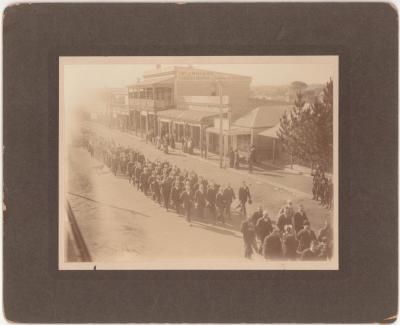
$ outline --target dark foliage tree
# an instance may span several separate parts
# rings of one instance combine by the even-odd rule
[[[316,97],[312,105],[306,106],[303,98],[303,94],[299,91],[293,107],[289,112],[285,112],[280,121],[280,127],[278,134],[280,140],[284,147],[285,151],[290,154],[293,160],[300,162],[311,163],[311,165],[320,164],[325,170],[332,168],[333,150],[333,83],[331,79],[326,85],[323,91],[322,99]]]

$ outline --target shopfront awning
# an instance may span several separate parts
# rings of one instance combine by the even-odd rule
[[[172,121],[177,120],[182,113],[183,112],[182,110],[174,109],[166,109],[168,110],[159,111],[157,115],[160,120],[163,121]]]
[[[280,123],[279,123],[273,127],[268,129],[264,131],[259,133],[258,135],[272,138],[277,139],[279,138],[277,133],[278,133],[280,127]]]
[[[223,130],[223,134],[226,135],[234,136],[235,135],[250,135],[251,133],[251,129],[243,128],[233,127],[229,130]],[[220,129],[215,127],[210,127],[206,129],[206,132],[211,133],[218,134],[220,133]]]
[[[211,119],[218,115],[218,113],[204,111],[188,110],[169,109],[158,112],[158,116],[161,121],[171,121],[179,123],[197,124],[201,124],[205,119]]]
[[[167,77],[150,78],[129,86],[130,89],[135,88],[139,88],[149,86],[161,86],[163,85],[168,86],[172,86],[174,82],[174,78],[170,76],[165,76]]]
[[[191,124],[200,124],[206,119],[211,119],[220,114],[218,113],[206,111],[188,110],[183,110],[181,115],[178,118],[179,121],[185,122]]]

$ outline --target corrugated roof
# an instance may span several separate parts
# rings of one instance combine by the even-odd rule
[[[157,114],[158,117],[161,118],[171,120],[176,120],[181,115],[183,111],[182,110],[174,109],[166,109],[168,110],[159,111]]]
[[[250,129],[246,128],[234,127],[229,130],[223,130],[223,134],[232,135],[250,135],[251,133]],[[217,134],[221,133],[220,132],[220,129],[215,127],[210,127],[206,129],[206,132]]]
[[[202,68],[201,65],[177,65],[173,66],[162,66],[158,68],[147,71],[144,74],[145,78],[149,78],[153,75],[170,73],[168,74],[172,75],[171,74],[176,72],[177,71],[200,71],[204,72],[213,73],[217,76],[225,76],[236,77],[242,79],[247,79],[251,80],[252,78],[250,76],[237,74],[233,73],[227,73],[227,72],[211,70]]]
[[[129,87],[138,87],[150,85],[156,85],[156,84],[173,82],[174,78],[170,76],[164,76],[166,77],[151,78],[147,79],[135,84],[130,85]]]
[[[273,127],[263,131],[258,134],[259,135],[268,137],[278,139],[278,134],[277,134],[280,128],[280,123],[279,123]]]
[[[280,105],[278,106],[258,107],[252,110],[252,111],[236,120],[233,124],[240,127],[251,128],[261,128],[272,127],[276,125],[279,121],[285,111],[290,109],[292,107],[289,105]]]
[[[219,113],[207,111],[189,110],[183,110],[181,115],[178,118],[179,120],[190,123],[201,123],[203,119],[208,118],[210,118],[219,115]]]
[[[157,113],[159,117],[159,118],[190,123],[201,123],[203,119],[208,118],[210,118],[219,115],[219,113],[212,112],[206,111],[188,110],[169,109],[167,109],[169,110],[164,110]]]

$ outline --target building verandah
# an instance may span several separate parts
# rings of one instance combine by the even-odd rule
[[[189,141],[191,142],[193,149],[199,149],[201,157],[205,156],[205,131],[212,123],[212,119],[216,116],[216,112],[189,110],[185,110],[171,109],[159,112],[159,123],[160,137],[166,133],[167,133],[173,136],[175,143],[182,147]]]
[[[157,114],[160,111],[173,107],[174,103],[174,95],[173,97],[174,86],[173,79],[169,77],[167,78],[153,78],[128,86],[130,116],[131,124],[131,131],[137,135],[143,137],[147,140],[149,137],[153,137],[159,134],[159,126]]]
[[[221,133],[220,128],[216,120],[213,127],[206,128],[206,153],[216,154],[220,155],[219,140],[222,132],[222,144],[223,156],[227,156],[230,148],[237,150],[243,155],[245,151],[243,147],[243,143],[248,143],[248,138],[249,140],[251,134],[251,130],[249,129],[232,126],[229,128],[223,128]]]

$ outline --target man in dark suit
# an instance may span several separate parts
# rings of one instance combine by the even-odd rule
[[[138,162],[136,167],[135,170],[135,183],[138,191],[140,188],[140,178],[143,171],[142,168],[141,163]]]
[[[238,150],[236,149],[234,152],[234,168],[236,169],[240,169],[240,158]]]
[[[174,185],[171,190],[170,195],[170,200],[175,208],[177,213],[179,214],[180,200],[181,191],[180,187],[180,183],[175,181]]]
[[[195,202],[199,217],[202,219],[204,219],[204,211],[206,203],[206,194],[204,189],[204,185],[200,183],[199,186],[198,190],[195,193]]]
[[[262,248],[263,255],[265,259],[281,259],[283,255],[282,245],[279,228],[275,227],[274,226],[273,232],[266,237],[263,244],[263,250]]]
[[[294,214],[293,219],[293,224],[296,234],[303,229],[303,227],[304,221],[308,220],[306,213],[304,210],[304,209],[303,205],[300,205],[297,212]]]
[[[313,261],[322,259],[320,255],[320,251],[318,246],[318,242],[316,240],[312,240],[310,243],[310,247],[304,250],[301,255],[301,260],[306,261]]]
[[[261,244],[260,248],[261,248],[263,244],[266,237],[273,231],[273,227],[267,211],[263,211],[263,215],[262,218],[258,219],[257,223],[255,226],[256,234]]]
[[[310,227],[310,223],[308,220],[304,221],[304,228],[298,233],[297,237],[299,245],[298,248],[298,252],[300,253],[305,252],[303,251],[309,248],[310,248],[311,242],[314,240],[316,240],[316,236],[313,230],[312,231]]]
[[[168,176],[165,175],[162,180],[161,185],[161,193],[163,197],[164,206],[167,211],[168,211],[170,202],[170,195],[172,184],[172,179]]]
[[[238,195],[240,203],[241,213],[244,216],[248,215],[247,214],[246,208],[246,204],[248,201],[251,205],[251,198],[249,189],[247,186],[245,181],[243,181],[242,185],[239,189]]]
[[[216,219],[216,208],[215,204],[216,198],[216,191],[213,183],[211,181],[210,183],[207,190],[206,196],[208,211],[209,215],[215,223]]]
[[[263,207],[261,206],[259,206],[256,211],[252,214],[251,219],[254,225],[256,226],[258,222],[258,220],[262,218],[263,216]]]
[[[289,209],[290,208],[286,207],[282,209],[281,208],[281,213],[278,219],[277,225],[281,233],[283,233],[286,225],[292,225],[292,219],[289,214],[290,214]]]
[[[234,167],[234,152],[232,147],[231,146],[228,153],[229,163],[229,167],[232,168]]]
[[[249,172],[252,173],[253,171],[253,166],[256,160],[256,156],[255,147],[253,144],[250,149],[248,160],[248,162]]]
[[[127,173],[129,178],[129,183],[133,183],[134,173],[134,164],[132,154],[131,152],[129,155],[129,160],[127,166]]]
[[[217,219],[219,219],[224,225],[225,223],[224,212],[225,204],[223,194],[223,190],[221,186],[218,191],[216,195],[216,201],[217,215]]]
[[[233,200],[236,199],[234,191],[231,187],[230,183],[228,183],[226,188],[224,189],[223,193],[223,197],[225,204],[225,209],[224,209],[228,219],[231,219],[231,205]]]
[[[148,191],[148,186],[149,172],[147,167],[145,167],[143,172],[140,177],[140,185],[141,189],[146,196]]]
[[[258,251],[257,245],[256,242],[256,236],[254,224],[251,222],[250,218],[247,218],[246,220],[242,222],[241,227],[241,231],[243,235],[243,238],[245,250],[244,256],[249,259],[251,258],[253,253],[253,249],[257,251]]]
[[[181,193],[180,200],[180,201],[183,205],[183,206],[185,213],[186,219],[190,224],[191,220],[191,216],[192,202],[192,197],[189,185],[186,185],[185,191]]]

